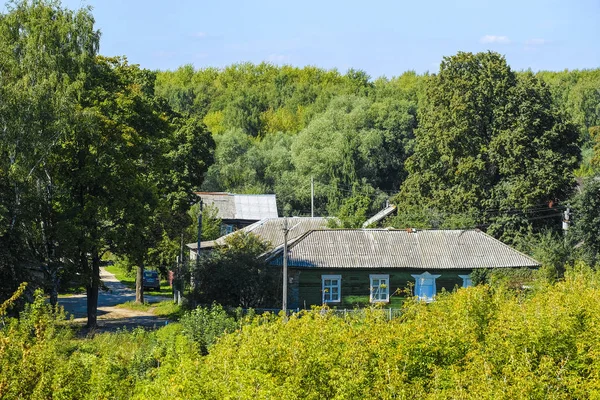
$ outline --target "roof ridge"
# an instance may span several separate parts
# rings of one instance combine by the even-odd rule
[[[400,232],[406,232],[409,230],[415,229],[415,231],[411,231],[411,233],[416,233],[424,231],[429,232],[467,232],[472,231],[477,232],[481,232],[478,228],[462,229],[443,229],[421,228],[400,228],[386,227],[384,228],[316,228],[312,230],[317,231],[377,231]]]

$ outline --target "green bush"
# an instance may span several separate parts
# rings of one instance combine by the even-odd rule
[[[0,332],[0,398],[49,398],[56,384],[54,377],[55,366],[62,364],[66,358],[63,343],[71,339],[71,332],[56,325],[56,321],[64,320],[64,313],[59,310],[55,312],[45,299],[41,290],[36,290],[34,302],[26,305],[19,318],[8,319]],[[78,392],[72,381],[68,381],[61,385],[62,390]]]
[[[215,343],[217,338],[228,332],[232,332],[236,329],[237,324],[234,318],[228,315],[226,311],[219,304],[215,304],[210,308],[199,307],[194,310],[184,314],[180,321],[183,327],[183,333],[192,340],[198,344],[203,354],[207,353],[209,347]]]
[[[438,295],[435,302],[426,304],[411,298],[405,299],[401,317],[388,320],[385,309],[365,309],[359,314],[349,313],[343,318],[319,309],[299,313],[286,319],[268,314],[246,318],[229,316],[222,307],[200,308],[185,315],[180,323],[171,324],[156,331],[137,330],[99,334],[89,340],[75,337],[62,319],[62,313],[53,311],[39,294],[18,319],[6,319],[0,335],[0,398],[34,398],[92,399],[105,398],[209,399],[228,398],[255,399],[386,398],[561,399],[600,398],[600,273],[580,263],[567,269],[563,280],[535,285],[529,291],[513,290],[509,284],[481,285]]]
[[[368,310],[359,317],[339,318],[319,310],[264,324],[254,323],[221,338],[203,360],[183,361],[174,369],[186,370],[186,374],[172,375],[169,387],[152,382],[144,390],[167,397],[226,398],[294,398],[298,399],[339,398],[496,398],[504,399],[594,398],[600,395],[600,354],[597,350],[600,327],[600,306],[596,300],[600,294],[600,274],[580,265],[566,272],[565,280],[533,290],[525,296],[508,285],[483,285],[441,294],[435,302],[426,304],[410,299],[405,302],[402,317],[388,322],[382,310]]]

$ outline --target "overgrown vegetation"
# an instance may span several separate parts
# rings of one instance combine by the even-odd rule
[[[65,399],[130,398],[245,398],[462,398],[549,399],[594,398],[600,395],[600,356],[595,349],[600,346],[600,273],[579,262],[565,272],[565,278],[552,284],[540,279],[526,291],[505,285],[482,285],[441,294],[434,303],[426,304],[410,299],[404,302],[401,317],[390,320],[384,310],[367,309],[365,313],[342,316],[319,309],[295,315],[288,319],[266,315],[243,318],[230,316],[219,306],[195,310],[184,317],[181,324],[171,324],[156,331],[135,330],[101,334],[85,339],[75,338],[69,327],[62,323],[64,315],[47,304],[40,293],[18,318],[6,318],[6,305],[0,306],[4,323],[0,328],[0,398],[61,398]]]
[[[180,322],[182,326],[182,331],[185,335],[196,343],[199,347],[202,354],[208,354],[208,348],[214,344],[220,336],[228,332],[230,333],[235,331],[238,325],[233,317],[228,314],[219,304],[214,304],[209,308],[204,308],[200,307],[184,315]]]

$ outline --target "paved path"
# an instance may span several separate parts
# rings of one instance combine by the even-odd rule
[[[100,328],[111,329],[115,329],[123,327],[132,328],[138,326],[152,327],[166,324],[168,320],[165,318],[156,316],[150,312],[126,309],[116,307],[116,305],[135,300],[135,292],[124,285],[112,274],[107,271],[103,268],[100,268],[100,278],[103,283],[108,289],[107,291],[99,290],[98,307],[98,324]],[[87,300],[86,295],[74,295],[72,296],[59,298],[59,304],[63,306],[66,312],[74,316],[76,322],[86,322],[87,310]],[[149,303],[155,303],[161,301],[168,300],[168,297],[156,296],[144,296],[144,300]]]

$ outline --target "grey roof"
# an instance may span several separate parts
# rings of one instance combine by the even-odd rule
[[[357,229],[355,230],[317,230],[309,232],[289,247],[288,265],[298,267],[335,269],[340,268],[366,268],[379,269],[390,268],[413,269],[462,269],[485,268],[536,267],[540,265],[537,261],[521,253],[505,244],[478,230],[419,230]],[[282,265],[281,251],[272,256],[271,264]]]
[[[258,221],[264,218],[278,218],[278,213],[276,203],[276,196],[272,194],[251,195],[226,193],[222,192],[195,192],[202,199],[205,205],[214,205],[218,210],[217,217],[226,220],[231,220],[235,219],[242,220],[254,220]]]
[[[389,205],[389,206],[380,211],[376,214],[363,223],[362,228],[366,228],[371,225],[379,222],[390,215],[396,210],[396,206],[394,205]]]
[[[220,245],[224,245],[227,238],[236,233],[241,231],[253,233],[263,240],[269,242],[275,249],[283,244],[283,222],[285,218],[267,218],[245,227],[240,230],[221,237],[213,241],[201,242],[201,248],[211,248]],[[292,242],[297,238],[312,230],[327,228],[329,218],[321,217],[287,217],[289,230],[288,235],[288,243]],[[197,249],[197,243],[191,243],[187,245],[190,249]]]

